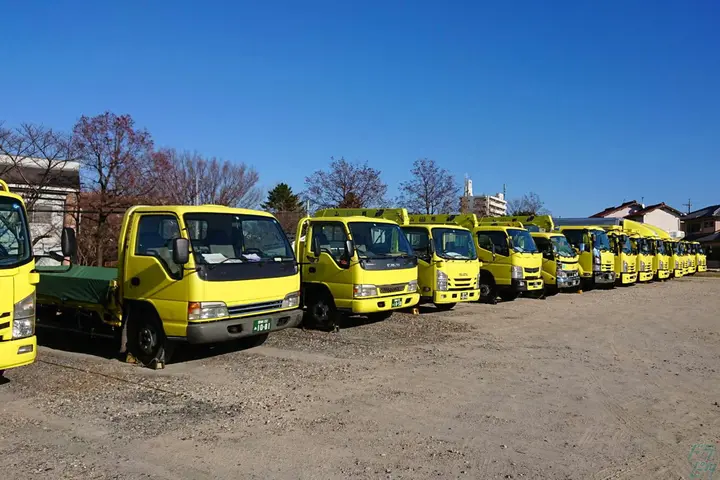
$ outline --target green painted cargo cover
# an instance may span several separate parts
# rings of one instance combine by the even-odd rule
[[[43,304],[43,300],[50,301],[56,304],[96,304],[106,306],[110,304],[112,291],[114,282],[117,278],[117,268],[112,268],[74,265],[69,269],[65,266],[48,266],[36,267],[40,275],[40,281],[37,287],[38,304]]]

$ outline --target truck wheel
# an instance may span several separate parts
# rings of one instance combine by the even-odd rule
[[[488,275],[481,275],[480,286],[479,284],[480,294],[480,299],[492,304],[497,304],[497,292],[495,283],[492,277]]]
[[[453,309],[456,305],[456,303],[447,303],[443,304],[435,304],[437,310],[440,311],[448,311]]]
[[[136,315],[132,315],[128,320],[128,348],[133,355],[145,366],[151,365],[155,362],[164,364],[169,362],[170,352],[166,344],[166,337],[160,321],[152,314],[144,311]]]
[[[308,305],[307,314],[312,325],[318,327],[330,330],[337,329],[337,312],[333,301],[327,294],[321,293],[312,299]]]

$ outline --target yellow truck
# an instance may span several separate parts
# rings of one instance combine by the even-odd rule
[[[707,257],[702,246],[699,242],[693,241],[690,242],[692,251],[696,258],[697,272],[707,272]]]
[[[650,249],[650,244],[642,234],[635,230],[630,230],[626,229],[633,251],[637,252],[636,265],[637,277],[637,281],[643,283],[651,281],[654,278],[655,274],[653,270],[653,256]]]
[[[614,255],[607,232],[599,226],[593,225],[591,221],[596,219],[578,218],[550,218],[546,216],[539,218],[534,218],[529,221],[549,231],[555,230],[563,234],[574,248],[579,257],[579,272],[583,288],[600,287],[613,288],[616,281],[616,274],[614,268]]]
[[[338,329],[338,313],[361,314],[376,319],[388,318],[394,310],[416,306],[419,301],[417,259],[398,223],[384,218],[382,211],[373,211],[372,216],[361,214],[369,210],[343,209],[328,209],[318,211],[312,216],[301,219],[298,226],[295,248],[302,270],[303,303],[306,307],[309,321],[321,327]]]
[[[408,215],[409,222],[400,225],[418,259],[418,280],[422,303],[432,303],[440,310],[450,310],[459,302],[479,301],[480,297],[480,267],[472,231],[458,225],[438,224],[433,215]]]
[[[292,249],[280,225],[272,215],[264,212],[211,205],[197,206],[134,206],[124,214],[119,236],[117,268],[71,266],[41,267],[38,288],[38,303],[42,309],[38,322],[49,327],[107,333],[122,339],[121,352],[130,352],[128,359],[161,369],[168,360],[176,343],[211,344],[242,339],[250,345],[260,345],[271,332],[299,325],[302,319],[300,304],[300,275]]]
[[[35,360],[37,347],[35,332],[36,310],[36,299],[35,290],[40,277],[36,272],[31,242],[29,225],[24,203],[21,197],[11,192],[6,182],[0,180],[0,377],[6,370],[30,364]]]
[[[652,261],[652,269],[653,279],[663,281],[670,277],[670,257],[666,248],[666,240],[670,238],[668,234],[658,227],[638,222],[634,222],[631,228],[641,234],[647,244]]]
[[[542,267],[542,256],[538,250],[529,232],[518,223],[494,222],[489,219],[479,220],[475,214],[444,214],[434,216],[434,221],[439,223],[456,224],[472,231],[481,264],[480,277],[480,290],[481,298],[491,303],[495,303],[498,296],[506,301],[514,300],[519,294],[543,297],[544,287],[541,271]]]
[[[689,275],[694,275],[697,271],[697,256],[694,248],[692,242],[682,240],[683,247],[686,255],[687,273]]]
[[[614,266],[616,277],[616,283],[623,285],[631,285],[636,283],[637,279],[637,250],[635,245],[630,241],[630,237],[618,226],[606,226],[602,227],[607,231],[611,246],[615,254],[615,261]]]
[[[581,286],[581,278],[579,272],[579,255],[569,243],[565,235],[559,232],[549,232],[531,231],[531,235],[543,257],[542,268],[542,275],[546,291],[553,293],[562,290],[578,290]]]

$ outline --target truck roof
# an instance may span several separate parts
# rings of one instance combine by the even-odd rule
[[[190,213],[212,213],[225,214],[248,215],[262,216],[274,218],[272,214],[263,211],[208,204],[208,205],[154,205],[140,205],[129,208],[127,213],[136,213],[165,211],[175,213],[179,215]]]
[[[7,197],[12,198],[21,202],[23,202],[23,201],[22,197],[16,194],[11,192],[9,187],[6,182],[0,179],[0,197]]]
[[[388,209],[380,208],[376,209],[372,208],[337,208],[333,209],[322,209],[315,212],[313,216],[315,218],[326,217],[347,218],[351,217],[362,218],[366,221],[371,218],[374,221],[383,219],[400,225],[407,225],[409,222],[409,216],[406,209],[402,208],[392,208]],[[362,221],[356,219],[355,221]]]

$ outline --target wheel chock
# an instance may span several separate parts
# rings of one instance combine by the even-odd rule
[[[411,310],[411,314],[414,315],[419,315],[420,313],[419,308],[415,307],[414,306]]]
[[[582,294],[583,292],[580,288],[577,292],[578,294]]]
[[[153,362],[151,362],[150,367],[151,368],[155,370],[159,370],[164,368],[164,363],[156,360],[153,360]]]
[[[136,364],[138,363],[136,358],[129,352],[126,355],[126,357],[125,362],[131,364]]]

